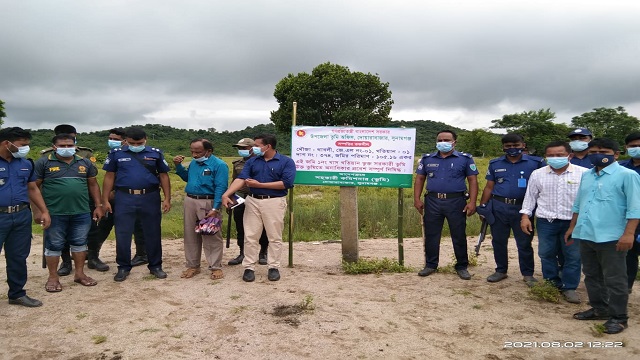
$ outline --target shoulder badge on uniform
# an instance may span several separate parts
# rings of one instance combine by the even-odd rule
[[[98,160],[96,158],[92,156],[92,157],[89,158],[89,160],[93,163],[94,163]]]
[[[477,169],[477,167],[475,163],[470,164],[469,166],[472,171],[476,171]]]

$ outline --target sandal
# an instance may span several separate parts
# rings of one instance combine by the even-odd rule
[[[62,291],[62,287],[60,282],[58,281],[47,281],[45,285],[45,289],[46,291],[51,293],[60,292]]]
[[[182,272],[181,277],[182,278],[191,278],[196,275],[200,273],[200,269],[199,267],[197,268],[188,268]]]
[[[87,277],[75,279],[74,280],[75,283],[78,283],[84,286],[93,286],[97,285],[97,281],[87,276]]]
[[[220,269],[214,269],[216,270],[212,270],[210,277],[213,280],[218,280],[224,278],[224,275],[222,270]]]

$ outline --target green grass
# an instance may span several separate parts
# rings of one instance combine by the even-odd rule
[[[545,301],[555,303],[560,303],[561,294],[560,290],[550,281],[540,281],[533,285],[529,290],[529,294],[534,298],[541,301]]]
[[[315,241],[341,239],[339,186],[319,186],[297,185],[293,191],[294,232],[293,241]],[[359,238],[393,238],[398,236],[398,188],[389,188],[359,187],[358,192]],[[185,183],[172,171],[170,178],[172,190],[172,207],[169,213],[162,215],[162,238],[183,238],[183,204]],[[405,238],[421,236],[420,216],[413,205],[413,188],[402,189],[403,209],[403,234]],[[475,158],[479,172],[478,178],[480,195],[486,182],[484,174],[488,165],[489,158]],[[477,214],[467,219],[467,236],[476,238],[480,228],[480,221]],[[289,214],[286,212],[283,239],[288,242],[288,232]],[[40,225],[32,225],[33,234],[43,234]],[[100,170],[97,179],[101,185],[104,177],[104,171]],[[446,236],[451,236],[446,222],[442,234]],[[236,157],[222,158],[229,166]],[[228,217],[225,213],[223,222],[225,236]],[[236,237],[235,226],[232,226],[231,233],[232,239]],[[115,239],[113,231],[108,239]],[[99,163],[98,168],[103,167]]]
[[[106,342],[107,338],[106,336],[102,335],[95,335],[91,337],[94,344],[98,344]]]
[[[342,261],[342,270],[347,274],[353,275],[358,274],[365,274],[395,273],[413,272],[415,269],[401,265],[400,265],[398,261],[386,258],[378,259],[361,258],[356,262],[351,262]]]

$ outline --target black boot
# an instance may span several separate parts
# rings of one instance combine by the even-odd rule
[[[258,261],[260,265],[267,265],[268,263],[268,254],[267,250],[264,251],[259,253],[259,261]]]
[[[233,259],[228,262],[228,265],[238,265],[242,263],[244,258],[244,254],[242,250],[241,249],[240,255]]]
[[[88,263],[88,268],[90,269],[94,269],[101,272],[105,272],[109,270],[109,266],[99,259],[98,251],[94,251],[90,250],[87,255]]]

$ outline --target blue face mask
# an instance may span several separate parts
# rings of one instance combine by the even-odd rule
[[[588,142],[583,141],[579,140],[573,140],[569,142],[571,149],[578,152],[586,150],[588,147]]]
[[[144,150],[146,146],[145,145],[133,146],[130,145],[129,148],[132,152],[138,153]]]
[[[209,159],[209,157],[202,156],[202,157],[194,159],[196,162],[201,163],[202,163]]]
[[[600,154],[589,154],[588,157],[594,166],[599,167],[605,167],[611,164],[615,161],[614,155]]]
[[[56,148],[56,154],[62,157],[66,158],[74,156],[76,152],[76,148],[74,147],[72,148]]]
[[[264,155],[260,147],[255,146],[253,147],[252,148],[253,152],[256,156],[260,157]]]
[[[108,145],[110,149],[114,149],[120,147],[121,147],[122,141],[118,140],[108,140]]]
[[[450,152],[453,148],[453,144],[450,142],[442,141],[444,142],[437,142],[436,144],[436,148],[441,152],[445,153]]]
[[[14,158],[25,158],[29,152],[30,151],[30,147],[28,145],[22,146],[19,147],[14,144],[10,142],[8,142],[19,150],[16,152],[12,152],[9,150]]]
[[[628,154],[633,158],[640,158],[640,147],[633,147],[627,149]]]
[[[559,169],[569,164],[569,160],[568,157],[547,157],[546,160],[547,164],[554,169]]]
[[[508,156],[512,157],[516,157],[523,153],[523,148],[507,148],[509,149],[504,149],[505,154]]]
[[[244,158],[249,157],[250,155],[250,150],[243,150],[239,149],[238,151],[238,155]]]

